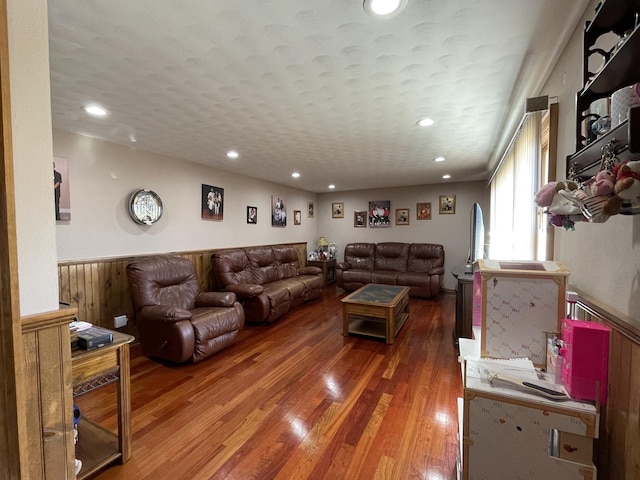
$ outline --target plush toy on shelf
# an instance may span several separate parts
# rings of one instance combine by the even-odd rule
[[[632,200],[640,197],[640,161],[629,161],[623,163],[616,167],[616,181],[614,187],[615,194],[619,197],[625,200]]]

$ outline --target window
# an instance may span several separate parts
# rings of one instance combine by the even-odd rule
[[[526,115],[508,149],[490,181],[491,187],[491,216],[489,257],[495,259],[542,260],[552,258],[552,241],[547,240],[550,234],[546,227],[547,220],[545,215],[538,211],[534,201],[534,195],[541,185],[550,181],[551,173],[555,171],[555,162],[550,162],[550,158],[555,160],[555,140],[557,129],[554,119],[557,114],[557,105],[551,105],[551,109],[544,112],[531,112]]]

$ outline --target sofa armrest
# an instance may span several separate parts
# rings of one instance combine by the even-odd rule
[[[443,267],[436,267],[436,268],[429,269],[427,273],[430,275],[444,275],[445,271]]]
[[[226,291],[235,293],[239,299],[243,299],[248,298],[255,297],[263,293],[264,289],[263,285],[255,284],[232,284],[225,287]]]
[[[236,294],[232,292],[200,292],[196,298],[196,307],[231,307],[236,301]]]
[[[352,267],[351,266],[349,262],[340,262],[338,263],[337,263],[335,268],[337,269],[344,270],[348,270]]]
[[[190,320],[192,316],[190,311],[176,306],[158,305],[150,305],[142,308],[140,312],[140,316],[152,321],[158,321],[170,323],[178,322],[184,320]]]
[[[314,266],[307,266],[302,268],[298,269],[298,274],[301,275],[318,275],[322,274],[322,269],[318,267]]]

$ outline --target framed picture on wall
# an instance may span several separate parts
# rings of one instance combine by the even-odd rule
[[[287,218],[286,217],[286,202],[284,197],[279,195],[272,195],[272,226],[281,227],[285,227]]]
[[[309,202],[311,201],[307,202],[307,213],[308,218],[314,218],[314,202]]]
[[[421,203],[417,203],[416,209],[417,215],[417,220],[430,220],[431,218],[431,203],[429,202],[423,202]]]
[[[359,228],[366,228],[367,224],[367,211],[354,211],[354,227]]]
[[[299,210],[294,210],[294,225],[301,225],[301,211]]]
[[[57,157],[53,157],[53,173],[54,191],[55,213],[56,221],[71,221],[70,204],[69,171],[67,158]]]
[[[455,214],[456,200],[455,195],[439,195],[439,214]]]
[[[257,207],[253,206],[247,206],[247,223],[250,224],[257,224]]]
[[[409,209],[407,208],[403,208],[401,209],[396,209],[395,215],[396,215],[395,221],[396,225],[408,225],[410,224],[409,213]]]
[[[335,202],[337,203],[332,203],[332,218],[344,218],[344,203],[342,202]]]
[[[369,206],[368,215],[369,227],[373,228],[384,227],[390,227],[390,209],[391,201],[370,201]]]
[[[219,187],[203,184],[202,185],[202,195],[201,199],[202,203],[201,210],[201,218],[212,220],[223,220],[223,215],[224,189]]]

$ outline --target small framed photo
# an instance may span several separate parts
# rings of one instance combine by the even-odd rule
[[[417,220],[431,220],[431,203],[429,202],[424,202],[420,203],[417,203],[416,208],[417,216]]]
[[[344,203],[340,202],[336,202],[338,203],[332,203],[332,218],[344,218]]]
[[[201,218],[212,220],[223,220],[224,204],[224,189],[219,187],[203,184],[202,185],[202,199]]]
[[[294,215],[294,225],[301,225],[301,211],[299,210],[295,210],[293,211]]]
[[[257,207],[253,206],[247,206],[247,223],[250,224],[257,224]]]
[[[367,211],[354,211],[354,227],[357,228],[366,228],[367,224]]]
[[[455,206],[456,208],[455,202],[456,198],[455,195],[439,195],[439,214],[455,214]]]
[[[396,216],[395,221],[396,225],[410,225],[409,210],[408,208],[403,208],[401,209],[396,209],[395,214],[396,212]]]
[[[314,218],[314,203],[309,201],[308,203],[307,201],[307,214],[308,218]]]

